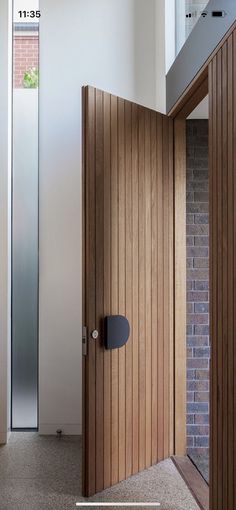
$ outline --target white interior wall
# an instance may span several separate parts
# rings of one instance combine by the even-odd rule
[[[165,72],[167,73],[173,63],[175,59],[176,53],[176,18],[175,14],[176,8],[176,0],[166,0],[165,3]],[[163,27],[163,19],[162,22],[160,21],[161,26]]]
[[[54,433],[59,426],[66,433],[80,433],[82,420],[81,400],[82,394],[81,351],[82,309],[82,233],[81,228],[82,206],[81,175],[81,86],[89,84],[150,107],[165,111],[165,70],[163,29],[156,29],[164,24],[164,0],[66,0],[41,0],[40,7],[42,14],[40,25],[40,106],[39,185],[39,238],[40,246],[39,269],[40,278],[39,297],[40,302],[39,321],[39,362],[40,380],[39,393],[40,433]]]
[[[168,14],[168,10],[166,10],[166,0],[157,0],[155,3],[155,28],[156,50],[155,76],[156,92],[156,102],[155,106],[156,110],[162,113],[166,113],[166,83],[165,79],[166,71],[166,60],[167,56],[166,49],[166,15]]]
[[[7,0],[0,0],[0,113],[1,111],[0,120],[0,443],[6,443],[9,435],[10,425],[10,390],[11,368],[10,356],[11,334],[11,223],[11,84],[12,80],[11,73],[12,35],[11,23],[12,17],[12,3]]]

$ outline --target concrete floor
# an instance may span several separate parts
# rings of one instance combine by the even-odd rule
[[[0,447],[0,510],[66,510],[75,509],[76,502],[90,501],[97,502],[161,502],[160,510],[199,510],[197,505],[176,469],[171,460],[165,461],[99,494],[89,500],[85,500],[81,495],[81,476],[82,472],[81,457],[81,438],[75,437],[64,437],[60,440],[53,436],[41,437],[34,433],[13,433],[7,446]]]

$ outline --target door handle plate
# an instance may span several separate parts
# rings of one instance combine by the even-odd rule
[[[126,317],[118,315],[109,316],[105,317],[105,349],[114,349],[119,348],[126,344],[129,338],[130,334],[130,327],[128,319]]]

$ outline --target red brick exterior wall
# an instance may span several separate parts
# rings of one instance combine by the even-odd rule
[[[187,216],[186,221],[187,227],[187,439],[188,453],[203,453],[209,448],[209,367],[210,355],[209,332],[209,218],[208,213],[209,205],[208,186],[209,182],[208,169],[208,120],[192,120],[187,122]]]
[[[33,67],[38,69],[39,65],[39,42],[38,35],[15,35],[14,38],[14,88],[23,88],[23,78],[26,71]]]

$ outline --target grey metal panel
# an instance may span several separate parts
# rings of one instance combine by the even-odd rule
[[[167,112],[169,112],[211,54],[232,25],[236,19],[236,0],[210,0],[205,9],[208,13],[205,18],[201,17],[196,24],[188,38],[176,58],[166,77],[166,99]],[[212,10],[223,10],[227,13],[225,17],[219,18],[212,17]]]

